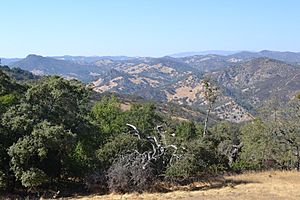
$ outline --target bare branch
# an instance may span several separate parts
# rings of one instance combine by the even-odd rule
[[[136,128],[137,127],[131,124],[127,124],[129,123],[125,124],[130,127],[134,130],[134,133],[133,134],[139,138],[140,140],[141,138],[140,133],[138,129]]]

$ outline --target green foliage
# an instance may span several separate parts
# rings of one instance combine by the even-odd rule
[[[93,106],[91,113],[92,117],[96,123],[98,127],[101,134],[103,134],[103,138],[108,137],[119,134],[125,131],[126,129],[126,125],[123,112],[122,112],[120,108],[120,104],[116,97],[112,96],[111,98],[108,97],[104,97]]]
[[[135,150],[140,150],[145,148],[144,145],[145,145],[144,141],[138,139],[138,138],[128,134],[121,134],[114,137],[110,138],[106,144],[104,144],[101,148],[96,151],[96,155],[100,164],[103,168],[103,169],[107,169],[113,162],[116,159],[120,156],[123,155],[133,152]]]
[[[43,79],[37,84],[31,87],[25,94],[22,103],[8,110],[3,116],[3,124],[14,132],[13,134],[25,135],[31,132],[35,124],[39,123],[45,120],[52,124],[61,125],[75,133],[85,132],[83,115],[87,114],[86,107],[88,93],[85,89],[83,85],[76,81],[71,82],[58,77],[48,77]]]
[[[35,75],[28,71],[20,69],[21,68],[13,68],[11,69],[7,66],[0,66],[0,70],[1,70],[7,74],[11,77],[13,77],[15,80],[20,81],[37,80],[39,77]]]
[[[34,177],[42,177],[41,172],[49,177],[54,178],[58,178],[62,173],[63,167],[66,166],[66,156],[71,152],[74,145],[74,137],[76,136],[69,131],[66,131],[63,127],[59,126],[52,125],[45,121],[35,126],[35,127],[31,135],[28,135],[21,138],[9,148],[8,154],[11,156],[11,161],[12,169],[19,180],[21,180],[23,185],[27,187],[28,183],[25,181],[34,182]],[[35,183],[34,184],[40,183],[40,179]],[[30,170],[33,168],[38,170]]]
[[[242,140],[244,145],[241,154],[241,159],[245,163],[252,163],[253,166],[262,166],[264,162],[268,159],[271,159],[273,155],[272,150],[273,144],[272,146],[271,140],[270,133],[267,126],[262,122],[262,121],[258,120],[253,123],[248,124],[243,127],[242,127],[241,131],[242,135]]]
[[[197,132],[196,127],[194,123],[189,121],[184,121],[182,122],[176,126],[176,132],[175,130],[176,137],[180,138],[184,141],[189,141],[187,140],[195,139],[197,136]]]
[[[99,163],[106,170],[113,162],[116,159],[120,156],[137,150],[138,151],[147,148],[145,145],[145,141],[141,140],[134,136],[128,133],[128,128],[125,123],[135,124],[141,132],[141,134],[149,135],[154,132],[154,127],[162,120],[160,116],[155,112],[155,106],[152,104],[134,104],[129,111],[123,113],[120,109],[120,104],[115,97],[109,98],[108,97],[100,99],[102,100],[96,103],[92,110],[92,115],[99,128],[101,134],[104,134],[104,137],[101,137],[105,144],[101,144],[100,148],[96,152],[96,156]]]
[[[14,104],[16,103],[17,99],[16,95],[12,94],[5,94],[7,95],[0,96],[0,114],[5,113],[3,112],[7,112],[5,111]]]
[[[223,170],[224,168],[222,158],[211,144],[203,141],[198,140],[196,141],[191,141],[187,143],[184,151],[179,156],[179,158],[175,159],[170,164],[167,168],[165,172],[165,177],[170,180],[183,180],[195,177],[200,176],[207,173],[214,173],[219,170]]]
[[[256,163],[250,162],[246,160],[242,159],[240,159],[238,160],[237,161],[233,163],[232,168],[235,171],[239,171],[256,170],[262,169],[265,167],[260,164],[262,163]]]
[[[5,73],[1,70],[0,71],[0,96],[13,93],[22,93],[24,92],[26,87],[22,85],[18,84],[14,81]]]
[[[216,145],[223,141],[228,140],[232,142],[234,144],[239,144],[240,137],[239,139],[240,132],[239,127],[237,124],[233,124],[225,121],[226,122],[221,122],[215,125],[209,130],[211,133],[210,135],[210,139],[215,142]]]
[[[197,173],[197,167],[196,165],[197,159],[194,154],[186,153],[181,158],[172,164],[166,169],[165,173],[165,177],[168,179],[175,179],[179,178],[186,179],[190,177],[195,176]]]
[[[242,169],[254,169],[277,168],[286,168],[291,169],[300,167],[300,159],[299,155],[300,141],[299,127],[298,123],[293,123],[295,119],[290,118],[286,121],[280,118],[280,121],[272,122],[265,122],[258,120],[253,123],[243,126],[241,130],[242,135],[242,139],[244,144],[239,162],[236,166],[241,165]]]
[[[0,115],[5,112],[8,108],[17,103],[19,97],[21,93],[22,93],[25,91],[25,87],[14,82],[10,77],[0,70]]]
[[[133,104],[129,112],[126,113],[126,123],[129,123],[134,125],[138,127],[141,133],[146,135],[153,134],[154,128],[158,125],[163,121],[161,116],[155,111],[155,105],[150,103],[145,103],[147,104]]]
[[[12,82],[9,76],[8,77],[5,73],[0,70],[0,95],[4,95],[12,92],[16,89],[16,85],[12,83]]]
[[[86,157],[91,155],[91,149],[95,147],[93,127],[87,118],[87,98],[89,93],[82,84],[77,81],[70,81],[57,77],[46,77],[33,86],[25,93],[21,103],[8,109],[6,113],[3,114],[2,123],[7,131],[4,135],[6,138],[6,148],[9,148],[8,154],[11,158],[11,167],[17,179],[25,183],[24,180],[35,181],[29,177],[37,177],[41,174],[37,172],[31,176],[29,172],[31,168],[40,170],[48,176],[51,180],[65,176],[78,176],[83,174],[82,171],[87,170],[86,167],[87,160],[91,161]]]
[[[3,189],[5,189],[7,186],[7,178],[4,172],[0,171],[0,190]]]
[[[225,163],[225,161],[227,166],[228,164],[228,167],[232,166],[232,162],[234,162],[239,155],[240,147],[238,149],[238,151],[236,155],[232,154],[234,150],[232,146],[240,146],[241,142],[239,127],[239,125],[230,123],[228,122],[222,122],[215,125],[210,129],[210,133],[207,138],[211,142],[213,146],[212,148],[217,149],[217,152],[224,157],[222,162]]]
[[[63,124],[67,129],[71,129],[73,132],[77,132],[80,125],[82,115],[86,113],[88,92],[80,82],[76,81],[68,81],[62,78],[58,77],[46,77],[37,84],[32,87],[26,92],[24,102],[30,105],[29,109],[32,111],[36,118],[46,120],[54,124]]]
[[[26,103],[21,103],[8,109],[6,113],[3,114],[2,119],[2,123],[9,131],[10,136],[16,141],[21,136],[30,134],[33,128],[34,124],[40,120],[34,113],[34,112],[31,105]]]
[[[67,157],[68,171],[70,176],[78,177],[82,177],[86,174],[90,172],[89,171],[94,169],[95,165],[93,162],[95,162],[94,159],[93,155],[88,151],[90,150],[82,141],[78,141],[73,152]]]
[[[30,168],[29,170],[25,171],[22,175],[20,179],[23,186],[28,187],[33,187],[38,186],[42,184],[47,182],[48,180],[46,175],[42,170],[35,168]]]

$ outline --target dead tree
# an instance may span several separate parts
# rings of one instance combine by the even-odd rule
[[[232,145],[231,151],[228,157],[229,161],[229,163],[228,163],[231,168],[232,164],[232,163],[236,161],[238,157],[238,155],[240,151],[243,146],[243,143],[238,144],[240,145]]]
[[[144,139],[150,144],[151,148],[150,150],[141,153],[137,151],[135,151],[138,155],[142,157],[143,169],[145,169],[147,165],[151,164],[151,163],[156,161],[163,157],[168,149],[172,149],[173,150],[169,163],[174,157],[178,158],[179,157],[176,153],[178,149],[178,147],[177,146],[172,144],[168,145],[166,139],[162,126],[156,126],[155,130],[156,130],[158,134],[158,139],[154,136],[143,136],[137,128],[137,127],[131,124],[125,124],[128,126],[133,130],[129,132],[140,139]]]
[[[232,142],[228,140],[225,141],[221,142],[218,147],[218,151],[223,155],[227,157],[228,161],[228,165],[231,167],[232,167],[232,164],[237,160],[239,152],[240,152],[242,147],[243,147],[243,143],[238,144],[238,145],[230,143]]]
[[[202,83],[204,87],[204,97],[207,103],[208,103],[208,107],[207,112],[205,117],[204,126],[203,137],[207,134],[208,122],[209,116],[213,107],[213,105],[215,102],[217,98],[218,94],[218,89],[217,87],[212,85],[211,81],[208,79],[204,79],[202,82]]]
[[[120,155],[111,166],[108,170],[107,174],[108,182],[108,189],[113,192],[119,192],[123,193],[130,192],[140,192],[149,190],[153,185],[161,173],[161,172],[171,161],[175,157],[180,158],[176,153],[178,149],[176,145],[167,145],[165,134],[161,126],[156,126],[157,136],[148,135],[147,136],[139,131],[137,127],[131,124],[126,124],[131,129],[129,133],[138,138],[145,141],[149,145],[147,150],[140,152],[137,150],[135,150],[130,153],[124,155]]]

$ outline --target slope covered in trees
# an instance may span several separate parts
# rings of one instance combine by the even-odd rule
[[[28,71],[24,70],[23,70],[20,68],[10,68],[7,66],[1,66],[0,64],[0,70],[8,75],[14,79],[18,81],[22,81],[37,80],[39,77],[35,75]]]
[[[44,77],[31,84],[18,83],[4,72],[0,71],[0,191],[15,193],[19,191],[26,191],[37,197],[38,195],[66,195],[72,192],[88,191],[93,192],[129,192],[150,190],[157,182],[166,182],[183,183],[225,171],[241,171],[249,169],[255,170],[272,168],[285,169],[299,169],[300,157],[299,153],[300,143],[300,109],[300,97],[296,95],[287,105],[285,110],[274,110],[268,109],[261,121],[258,115],[256,120],[243,124],[236,124],[224,121],[210,125],[204,128],[204,121],[197,122],[185,120],[181,121],[175,120],[162,113],[157,112],[154,104],[148,103],[135,103],[128,110],[121,109],[121,102],[114,95],[107,95],[95,102],[91,97],[93,91],[77,80],[68,80],[55,76]],[[48,191],[61,191],[56,194]]]

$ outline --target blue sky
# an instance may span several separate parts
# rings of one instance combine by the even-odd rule
[[[300,0],[294,0],[180,0],[25,0],[1,0],[0,9],[0,57],[23,57],[32,53],[48,56],[59,55],[111,55],[146,56],[161,56],[179,52],[213,50],[260,50],[264,49],[286,51],[300,51]]]

